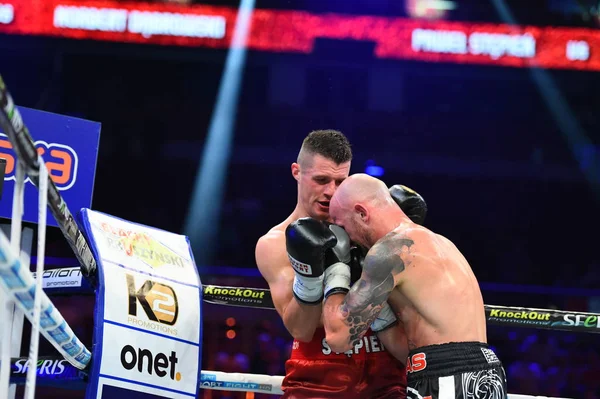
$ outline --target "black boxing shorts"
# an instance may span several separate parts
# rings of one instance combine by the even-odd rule
[[[389,353],[373,332],[369,330],[363,338],[351,351],[344,353],[333,352],[326,342],[324,328],[318,328],[315,333],[311,342],[304,342],[294,341],[290,359],[285,363],[286,375],[281,386],[284,392],[282,399],[406,399],[406,371],[404,365]]]
[[[411,350],[407,362],[407,399],[507,399],[506,375],[501,362],[487,344],[476,342],[461,342],[427,346]]]

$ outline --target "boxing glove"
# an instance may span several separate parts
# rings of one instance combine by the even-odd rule
[[[326,256],[329,250],[336,246],[337,242],[336,236],[325,223],[307,216],[292,223],[286,228],[286,248],[289,260],[295,271],[293,290],[294,295],[299,302],[315,305],[320,303],[323,298],[323,282],[326,263]]]
[[[350,263],[351,275],[351,285],[352,285],[359,280],[362,274],[362,271],[366,254],[366,250],[359,246],[353,246],[351,249],[351,259]]]
[[[422,196],[413,190],[403,185],[397,184],[389,188],[389,192],[394,200],[408,217],[415,223],[423,225],[427,212],[427,206],[425,201]]]
[[[383,302],[383,306],[379,314],[376,318],[371,325],[371,330],[374,332],[379,332],[384,330],[396,324],[397,322],[397,318],[395,314],[387,302]]]
[[[349,291],[351,282],[351,271],[350,267],[351,259],[351,242],[349,236],[343,228],[334,224],[328,224],[329,228],[335,236],[337,241],[335,246],[326,251],[326,259],[324,275],[324,298],[326,299],[329,295],[337,293],[346,293]]]

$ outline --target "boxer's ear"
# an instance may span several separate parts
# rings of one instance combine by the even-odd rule
[[[292,175],[296,181],[299,181],[300,177],[300,165],[297,163],[292,163],[291,165],[291,169]]]
[[[370,215],[369,214],[367,208],[360,204],[356,204],[354,207],[355,212],[356,212],[362,221],[366,223],[368,220]]]

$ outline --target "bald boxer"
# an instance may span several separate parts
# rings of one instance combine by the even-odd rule
[[[327,344],[335,351],[345,351],[360,341],[369,327],[381,330],[403,327],[407,340],[396,345],[407,345],[409,350],[407,365],[408,380],[407,393],[409,398],[475,398],[506,399],[506,376],[501,362],[487,343],[484,304],[477,280],[468,262],[454,244],[446,238],[412,222],[395,203],[383,182],[367,175],[357,174],[345,179],[330,201],[330,214],[334,223],[345,229],[351,240],[369,249],[364,263],[361,277],[345,295],[342,290],[332,290],[325,300],[324,319]],[[402,324],[395,319],[397,313]]]
[[[291,165],[292,176],[297,181],[298,191],[297,204],[292,214],[258,240],[255,253],[258,268],[269,285],[276,309],[294,340],[290,359],[286,363],[286,375],[283,381],[284,398],[345,398],[350,399],[405,398],[406,376],[404,365],[390,354],[372,331],[365,331],[365,337],[343,353],[337,353],[327,345],[321,319],[325,275],[336,282],[334,264],[341,262],[353,267],[356,281],[360,276],[361,250],[352,245],[344,230],[331,226],[319,231],[313,231],[303,218],[309,218],[320,223],[329,220],[330,199],[349,173],[352,153],[348,139],[340,132],[333,130],[318,130],[310,133],[304,140],[296,162]],[[416,192],[397,184],[390,189],[399,206],[421,223],[427,211],[426,204]],[[347,286],[353,277],[348,276]]]

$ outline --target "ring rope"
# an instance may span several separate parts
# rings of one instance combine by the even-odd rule
[[[559,310],[503,306],[489,305],[484,305],[487,321],[490,325],[529,327],[544,329],[577,332],[600,333],[600,314],[581,312],[563,311]],[[248,307],[266,309],[275,309],[269,289],[260,288],[232,287],[212,285],[204,285],[203,290],[203,300],[208,303],[220,305]]]
[[[595,333],[600,333],[600,314],[596,313],[550,309],[531,308],[491,305],[484,305],[487,322],[491,325],[524,327],[574,332]],[[265,309],[274,309],[272,297],[269,289],[259,288],[207,285],[203,285],[203,300],[207,303],[219,305]],[[45,291],[50,295],[93,294],[92,282],[81,278],[76,284],[70,276],[84,274],[83,270],[77,267],[69,267],[67,268],[48,269],[48,276],[43,277],[52,280],[52,285],[45,286]]]
[[[281,384],[284,378],[283,376],[273,376],[257,374],[243,373],[233,373],[214,371],[208,371],[202,370],[202,381],[199,386],[204,389],[231,391],[254,392],[268,394],[283,394]],[[567,398],[522,395],[520,394],[508,394],[508,399],[569,399]]]
[[[24,266],[19,257],[19,252],[15,252],[5,234],[0,230],[0,285],[6,294],[23,312],[29,321],[33,323],[34,303],[34,296],[36,284],[36,280],[28,267]],[[69,363],[80,369],[84,369],[88,364],[92,355],[75,334],[48,296],[46,292],[41,291],[41,304],[40,332],[60,353]]]
[[[283,395],[282,386],[284,376],[274,376],[261,374],[241,373],[236,373],[208,370],[202,370],[199,386],[202,389],[244,392],[251,392],[276,395]],[[65,369],[59,376],[37,375],[41,380],[41,386],[56,386],[57,379],[72,384],[77,380],[82,381],[86,380],[86,373],[79,370],[70,365],[65,365]],[[507,399],[569,399],[567,398],[522,395],[520,394],[509,394]],[[13,359],[13,363],[27,361],[26,356],[18,359]],[[43,358],[48,361],[61,360],[60,358]],[[23,381],[22,379],[14,381],[21,386]]]

